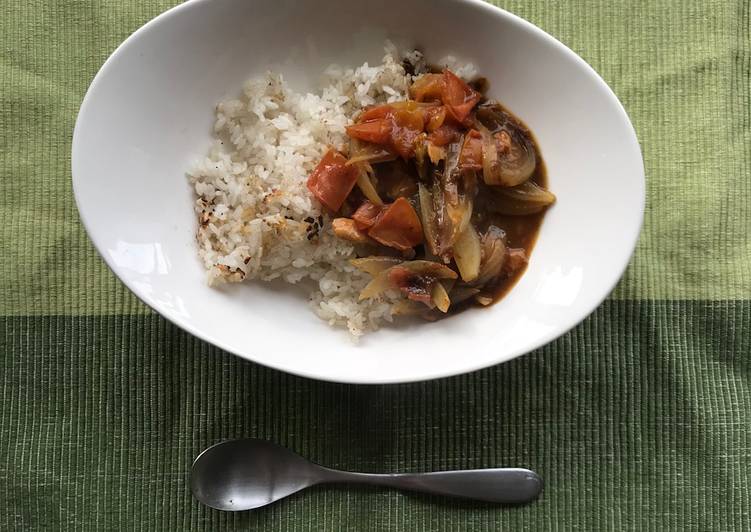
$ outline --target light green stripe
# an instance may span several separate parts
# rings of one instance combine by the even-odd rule
[[[633,263],[613,296],[619,298],[743,299],[751,293],[751,54],[748,1],[612,1],[588,0],[563,2],[558,9],[549,2],[518,1],[493,2],[532,21],[562,41],[588,61],[615,91],[632,119],[643,151],[647,180],[647,207],[644,228]]]
[[[751,293],[751,142],[748,2],[742,1],[572,1],[556,3],[518,0],[499,3],[553,34],[591,63],[615,90],[631,116],[643,148],[648,179],[648,201],[644,231],[631,267],[614,294],[615,298],[740,299]],[[86,87],[105,58],[129,33],[172,4],[147,0],[129,3],[12,1],[0,19],[0,210],[0,255],[0,315],[147,313],[146,309],[114,278],[94,252],[79,223],[71,192],[69,153],[74,118]]]

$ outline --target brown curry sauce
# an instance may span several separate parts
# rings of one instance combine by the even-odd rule
[[[443,194],[449,194],[452,186],[455,194],[459,185],[459,194],[471,194],[466,189],[463,193],[461,188],[469,186],[475,201],[470,202],[471,224],[476,235],[485,235],[493,242],[491,233],[504,242],[504,256],[503,267],[494,274],[487,280],[479,281],[480,292],[462,301],[458,298],[455,302],[450,287],[443,292],[452,300],[443,307],[439,304],[440,296],[430,295],[430,288],[438,284],[437,278],[425,273],[410,272],[399,266],[394,267],[390,278],[409,299],[429,304],[421,313],[425,318],[432,319],[445,315],[436,309],[441,307],[443,312],[454,313],[470,306],[486,306],[499,300],[507,294],[524,274],[542,224],[546,209],[556,198],[547,191],[547,176],[546,168],[539,146],[530,130],[523,122],[497,102],[486,97],[488,82],[482,77],[468,84],[460,81],[445,81],[446,84],[463,84],[466,97],[472,98],[473,113],[470,122],[482,132],[470,131],[461,134],[459,162],[464,157],[471,133],[484,139],[482,149],[480,175],[469,185],[462,181],[446,182]],[[460,267],[457,256],[451,248],[447,256],[433,246],[433,253],[428,252],[428,231],[425,227],[425,239],[393,239],[387,242],[377,236],[394,235],[393,228],[375,227],[382,218],[368,219],[367,211],[384,213],[401,205],[403,211],[415,218],[414,208],[419,210],[420,200],[418,188],[432,181],[436,187],[436,175],[441,176],[441,182],[454,174],[456,167],[447,168],[449,157],[444,153],[442,160],[426,167],[425,161],[419,162],[414,151],[407,155],[402,152],[400,157],[387,157],[371,163],[371,193],[354,184],[353,166],[347,171],[342,165],[336,169],[345,181],[348,188],[343,201],[338,208],[333,210],[343,217],[333,221],[341,223],[342,231],[336,235],[356,243],[357,255],[365,260],[384,260],[399,264],[418,264],[439,267],[434,261],[440,262],[436,255],[441,254],[446,265],[438,268],[456,277]],[[390,154],[405,149],[405,144],[396,144],[402,139],[388,140],[388,128],[380,129],[381,124],[389,120],[387,107],[392,104],[387,104],[377,109],[369,108],[364,111],[372,119],[359,116],[355,125],[348,129],[349,137],[358,138],[375,146],[382,145]],[[511,149],[511,159],[502,159],[495,163],[510,164],[518,160],[516,174],[512,165],[511,171],[494,169],[492,159],[486,159],[486,147],[491,139],[498,139],[498,150]],[[477,150],[470,146],[465,161],[478,169]],[[522,193],[517,188],[528,192],[531,188],[538,196],[537,201],[530,200],[529,196],[520,198],[517,194]],[[478,284],[463,282],[461,276],[451,286],[458,286],[465,290]],[[463,105],[462,100],[450,105],[442,95],[445,107],[456,106],[451,112],[458,112]],[[369,200],[375,193],[384,203],[384,207],[375,207]],[[450,71],[444,70],[443,77],[458,80]],[[439,69],[430,69],[434,80]],[[498,229],[505,233],[505,237],[498,237]],[[395,128],[403,127],[399,122],[393,122]],[[370,208],[363,211],[357,210],[369,204]],[[484,250],[482,264],[488,259]],[[499,214],[498,211],[511,212],[516,214]],[[494,257],[498,255],[497,251],[489,251]],[[455,118],[465,124],[463,117]],[[329,192],[323,188],[316,193]],[[423,226],[427,219],[423,212]],[[425,171],[433,172],[426,176]],[[542,192],[543,199],[538,198]]]

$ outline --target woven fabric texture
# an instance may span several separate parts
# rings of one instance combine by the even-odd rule
[[[559,340],[523,358],[469,375],[418,384],[367,387],[323,383],[290,376],[240,360],[190,336],[154,314],[123,287],[97,256],[79,221],[72,194],[69,157],[73,124],[85,90],[104,59],[134,30],[175,2],[151,0],[4,0],[0,22],[0,243],[0,530],[276,530],[469,531],[512,530],[751,530],[751,115],[751,2],[747,0],[501,0],[494,2],[540,26],[585,58],[613,88],[633,120],[645,158],[648,197],[644,230],[631,265],[615,292],[589,319]],[[540,501],[517,509],[372,488],[334,486],[312,489],[256,513],[228,514],[207,509],[191,498],[187,478],[192,457],[212,442],[243,436],[270,438],[328,466],[384,472],[514,465],[533,468],[545,478],[546,488]]]

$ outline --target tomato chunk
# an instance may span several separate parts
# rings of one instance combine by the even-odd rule
[[[384,144],[388,143],[391,137],[392,123],[388,118],[379,118],[368,121],[347,126],[346,131],[350,137],[377,144]]]
[[[441,98],[449,113],[453,118],[459,122],[464,122],[476,104],[480,101],[481,95],[447,68],[443,73],[444,84],[443,84]]]
[[[332,211],[337,212],[356,183],[358,171],[355,165],[347,166],[345,156],[331,148],[325,155],[308,178],[307,186],[311,193],[326,207]]]
[[[439,128],[443,125],[446,118],[446,108],[443,106],[433,106],[435,107],[430,107],[425,110],[425,130],[428,132],[432,132]]]
[[[416,138],[422,133],[425,123],[425,110],[412,101],[408,101],[390,105],[385,105],[372,108],[362,114],[358,123],[346,128],[347,133],[350,137],[384,146],[390,151],[399,155],[406,160],[414,155]]]
[[[424,74],[416,79],[410,88],[410,92],[413,98],[417,101],[421,101],[438,99],[442,98],[444,80],[444,76],[440,74]]]
[[[389,145],[390,150],[396,153],[405,160],[409,159],[415,155],[415,147],[418,137],[422,134],[421,130],[413,129],[409,127],[405,127],[395,124],[391,132],[391,137]]]
[[[352,217],[358,229],[365,230],[373,226],[378,216],[382,211],[383,207],[376,205],[369,201],[365,201],[355,212]]]
[[[359,123],[366,122],[377,119],[387,118],[393,110],[392,106],[388,104],[383,105],[372,106],[361,113],[357,120]]]
[[[406,198],[400,197],[380,214],[368,232],[369,236],[381,244],[401,250],[409,250],[423,241],[423,229],[415,210]]]

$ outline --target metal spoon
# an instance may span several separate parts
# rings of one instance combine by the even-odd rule
[[[349,472],[330,469],[313,463],[287,449],[268,441],[256,439],[242,439],[219,443],[204,450],[194,461],[191,476],[191,487],[194,497],[211,508],[228,511],[240,511],[262,507],[303,489],[320,483],[343,482],[362,483],[466,498],[495,503],[518,504],[533,501],[542,490],[543,482],[537,474],[527,469],[511,468],[483,469],[407,474],[376,474]]]

